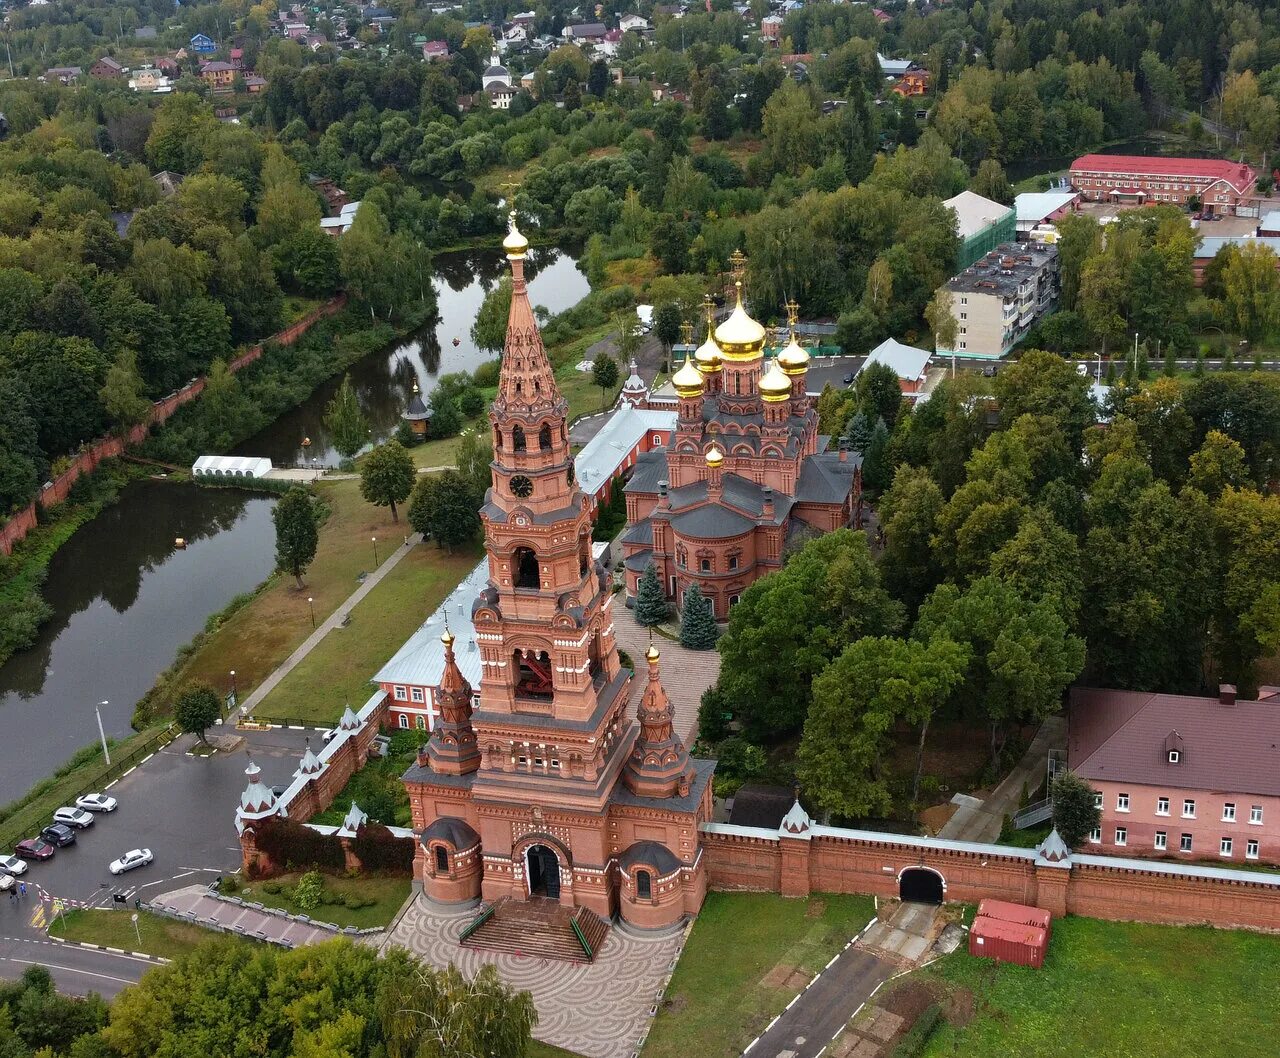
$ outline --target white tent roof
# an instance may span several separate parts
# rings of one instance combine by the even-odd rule
[[[205,455],[198,458],[192,466],[192,474],[200,476],[263,477],[272,470],[272,464],[270,459],[259,457],[246,457]]]

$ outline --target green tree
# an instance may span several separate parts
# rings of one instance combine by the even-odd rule
[[[1249,244],[1240,248],[1239,252],[1230,258],[1223,271],[1225,305],[1231,324],[1253,342],[1280,327],[1280,277],[1277,273],[1276,254],[1267,245]]]
[[[862,470],[862,480],[865,487],[874,492],[878,493],[888,488],[892,481],[893,468],[890,460],[889,445],[889,432],[882,417],[877,419],[863,455]]]
[[[481,526],[473,483],[456,470],[448,470],[441,473],[424,476],[414,488],[408,510],[408,519],[411,526],[426,538],[432,538],[451,554],[454,547],[474,539],[480,531]]]
[[[1213,645],[1221,676],[1239,687],[1243,695],[1251,696],[1258,685],[1253,666],[1262,652],[1257,630],[1269,623],[1260,600],[1270,598],[1269,587],[1280,582],[1280,497],[1227,487],[1213,507],[1214,543],[1221,558],[1221,589],[1213,622]]]
[[[672,301],[655,306],[653,324],[653,333],[663,344],[665,357],[669,361],[672,347],[680,337],[682,318],[680,306]]]
[[[710,603],[703,595],[699,587],[695,584],[686,592],[681,617],[679,640],[682,646],[695,650],[706,650],[713,649],[719,636],[719,632]]]
[[[809,797],[823,810],[848,818],[887,814],[893,806],[885,761],[891,756],[896,725],[906,722],[919,730],[912,800],[917,794],[930,719],[964,677],[967,657],[966,649],[941,637],[925,642],[868,636],[852,644],[813,681],[813,696],[797,757],[797,774]]]
[[[650,627],[661,624],[669,616],[670,608],[654,564],[649,563],[641,577],[638,587],[635,604],[635,617],[637,622],[643,626]]]
[[[377,446],[365,457],[361,467],[360,487],[362,496],[376,506],[390,506],[393,522],[398,522],[397,505],[407,499],[415,483],[416,471],[412,458],[398,442],[391,440]]]
[[[132,428],[147,421],[151,411],[151,404],[144,395],[144,384],[138,370],[136,353],[126,348],[118,355],[114,364],[109,370],[100,394],[104,409],[114,422],[121,436],[127,436]]]
[[[617,363],[607,352],[603,350],[597,354],[592,363],[592,382],[601,389],[601,406],[603,411],[606,405],[608,391],[618,384],[619,372]]]
[[[437,438],[450,437],[458,434],[463,428],[463,416],[453,395],[449,390],[441,387],[433,391],[428,401],[430,412],[429,428],[432,437]]]
[[[1248,484],[1249,472],[1243,447],[1233,439],[1218,430],[1210,430],[1199,450],[1191,455],[1188,484],[1204,493],[1212,501],[1216,501],[1227,487],[1242,488]]]
[[[348,372],[325,409],[324,424],[331,437],[334,448],[343,456],[350,459],[360,450],[369,438],[369,424],[361,409]]]
[[[897,373],[890,365],[880,362],[866,363],[857,376],[856,393],[858,406],[872,423],[882,420],[888,430],[893,430],[903,403],[903,396]]]
[[[475,320],[470,328],[470,336],[478,348],[490,352],[500,352],[504,347],[512,295],[511,281],[509,276],[504,276],[494,287],[487,291]]]
[[[174,704],[174,718],[183,732],[195,734],[202,743],[206,742],[205,731],[221,719],[222,702],[218,693],[211,687],[205,684],[197,684],[186,689],[178,697]]]
[[[751,741],[761,743],[801,731],[811,698],[811,684],[848,643],[865,635],[892,635],[901,628],[903,609],[881,586],[879,570],[863,534],[841,529],[809,542],[789,557],[783,569],[753,583],[730,612],[728,628],[718,644],[722,660],[717,699],[734,712]]]
[[[318,530],[316,516],[311,497],[304,487],[296,485],[289,488],[280,499],[272,513],[276,534],[276,569],[294,576],[298,589],[304,588],[302,577],[315,557],[318,544]]]
[[[769,173],[799,176],[806,168],[821,165],[821,137],[818,111],[808,90],[793,80],[787,78],[773,94],[764,109],[762,130],[763,142],[760,158]]]
[[[948,288],[944,286],[938,289],[925,309],[925,319],[933,333],[935,350],[955,350],[958,334],[958,324],[953,312],[953,296]]]
[[[485,495],[492,482],[491,464],[493,459],[493,448],[488,431],[473,430],[463,436],[458,446],[455,456],[455,463],[459,473],[464,477],[471,487],[477,506],[482,503]]]
[[[891,487],[882,495],[878,511],[885,536],[881,565],[886,588],[913,613],[924,599],[942,580],[942,570],[937,560],[932,540],[944,501],[942,493],[927,468],[901,465],[896,470]]]
[[[1005,205],[1012,205],[1014,196],[1009,182],[1001,165],[994,159],[989,158],[980,162],[970,188],[973,192],[986,198]]]
[[[958,687],[956,704],[976,718],[980,717],[988,724],[992,767],[997,766],[1008,732],[1014,724],[1038,724],[1060,707],[1062,693],[1083,668],[1085,655],[1084,642],[1070,633],[1052,600],[1029,601],[997,577],[988,576],[975,581],[964,591],[948,583],[937,588],[923,605],[912,635],[918,639],[947,638],[968,648],[969,662],[964,683]]]
[[[1101,810],[1096,803],[1097,791],[1085,780],[1070,771],[1061,771],[1055,777],[1051,789],[1052,803],[1052,824],[1068,847],[1074,850],[1084,847],[1090,834],[1100,826]]]
[[[1039,350],[1030,350],[1014,363],[1003,367],[995,379],[994,388],[1000,407],[1001,423],[1010,425],[1023,415],[1047,416],[1057,422],[1073,451],[1078,452],[1082,449],[1084,431],[1096,421],[1096,410],[1090,392],[1090,380],[1076,372],[1071,364],[1056,355]]]

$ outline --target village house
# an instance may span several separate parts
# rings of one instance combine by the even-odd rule
[[[619,30],[623,33],[633,31],[643,34],[649,32],[652,28],[648,20],[636,14],[626,14],[619,19],[618,26]]]
[[[874,364],[885,364],[895,371],[903,394],[910,399],[917,399],[922,395],[931,353],[926,350],[908,346],[889,337],[871,351],[856,374],[860,375]]]
[[[145,93],[165,92],[171,90],[171,83],[169,78],[156,68],[149,66],[145,66],[136,70],[128,82],[129,87],[136,92]]]
[[[189,44],[192,52],[199,54],[214,54],[217,50],[217,44],[213,39],[202,33],[199,33],[190,38]]]
[[[1032,238],[1032,231],[1046,232],[1053,229],[1055,222],[1078,210],[1079,192],[1058,190],[1046,192],[1030,192],[1017,195],[1014,202],[1017,241],[1027,241]]]
[[[585,44],[598,44],[604,40],[607,32],[606,27],[601,23],[596,22],[566,26],[562,33],[563,37],[569,41],[580,45]]]
[[[230,92],[232,88],[236,72],[230,64],[222,61],[212,61],[202,65],[200,74],[201,78],[211,89],[215,93]]]
[[[361,203],[357,201],[343,205],[337,216],[325,217],[320,220],[321,231],[332,237],[337,237],[343,235],[350,229],[354,222]]]
[[[1245,163],[1214,159],[1154,157],[1089,154],[1076,159],[1070,167],[1070,185],[1087,201],[1098,201],[1130,206],[1167,203],[1185,206],[1191,198],[1198,200],[1203,213],[1231,215],[1256,208],[1253,203],[1257,175],[1254,169]]]
[[[922,96],[928,93],[929,86],[929,75],[927,71],[919,70],[908,70],[890,90],[895,93],[906,98]]]
[[[449,57],[449,48],[447,41],[436,40],[423,43],[422,50],[423,59],[428,62],[435,62],[446,61]]]
[[[45,73],[44,77],[46,81],[59,83],[65,85],[75,83],[83,74],[82,68],[78,66],[58,67],[48,69]]]
[[[1071,695],[1068,767],[1094,787],[1102,815],[1085,851],[1129,856],[1280,864],[1280,773],[1275,746],[1280,743],[1280,687],[1261,687],[1257,701],[1238,700],[1234,686],[1222,685],[1216,698],[1077,687]]]
[[[496,109],[504,111],[509,109],[513,100],[517,94],[517,90],[506,84],[494,84],[484,90],[485,95],[489,98],[491,105]]]
[[[118,61],[108,55],[96,60],[89,69],[89,76],[99,79],[117,79],[125,76],[125,69]]]

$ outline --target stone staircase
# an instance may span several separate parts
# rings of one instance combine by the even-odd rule
[[[459,943],[465,947],[537,958],[546,958],[579,963],[591,963],[605,942],[609,926],[604,920],[586,908],[563,908],[555,901],[539,897],[520,902],[504,898],[482,909]]]

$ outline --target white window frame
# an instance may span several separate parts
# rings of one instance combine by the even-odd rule
[[[422,687],[410,687],[410,693],[412,702],[420,704],[424,703],[424,693]]]
[[[1259,858],[1259,841],[1256,839],[1248,839],[1246,846],[1245,858],[1255,860]]]
[[[399,725],[400,729],[409,729],[410,725],[408,715],[400,712],[399,717]]]
[[[1181,833],[1180,840],[1179,852],[1190,853],[1193,851],[1193,839],[1194,835],[1191,833]]]
[[[1101,810],[1104,806],[1104,795],[1101,793],[1095,793],[1094,800],[1094,807]]]
[[[1222,821],[1227,822],[1236,822],[1236,807],[1235,803],[1227,802],[1223,806]]]
[[[1092,844],[1101,844],[1101,829],[1097,827],[1090,832],[1088,841]]]
[[[1167,831],[1156,831],[1154,838],[1154,848],[1159,851],[1167,851]]]
[[[1225,858],[1230,858],[1233,853],[1233,839],[1230,837],[1222,837],[1220,840],[1220,848],[1219,855]]]
[[[1172,764],[1178,764],[1180,761],[1180,751],[1175,749],[1168,752],[1168,762]]]
[[[1160,816],[1170,816],[1170,799],[1167,797],[1158,797],[1155,815]]]
[[[1250,817],[1248,821],[1250,825],[1263,825],[1263,806],[1259,805],[1252,805],[1250,809]]]
[[[1127,845],[1127,827],[1116,827],[1114,835],[1114,844],[1118,847],[1122,847]]]
[[[1128,793],[1117,793],[1116,812],[1127,813],[1130,811],[1130,797]]]
[[[396,701],[408,701],[408,694],[406,686],[396,685],[393,689],[393,694]]]
[[[1196,804],[1194,799],[1184,799],[1182,810],[1182,818],[1192,819],[1196,818]]]

